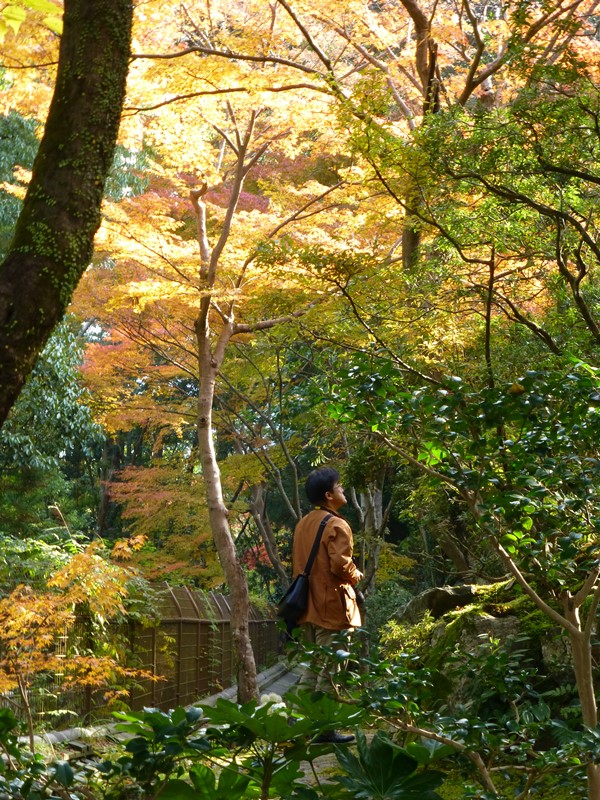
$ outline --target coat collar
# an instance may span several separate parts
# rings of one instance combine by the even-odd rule
[[[344,517],[336,511],[328,507],[324,504],[323,504],[318,507],[318,510],[320,510],[333,515],[341,519],[344,519]]]

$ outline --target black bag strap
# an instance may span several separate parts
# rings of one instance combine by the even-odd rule
[[[327,523],[334,515],[329,513],[322,519],[308,558],[303,574],[308,577],[312,568],[313,563],[315,559],[325,526]]]

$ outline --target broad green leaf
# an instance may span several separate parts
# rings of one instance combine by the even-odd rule
[[[61,8],[55,3],[49,1],[51,0],[12,0],[12,2],[18,4],[26,9],[55,16],[59,14]]]
[[[169,779],[156,796],[162,800],[198,800],[198,793],[192,785],[181,779],[175,778]],[[211,795],[206,796],[211,798]]]
[[[53,764],[54,772],[56,780],[64,787],[68,787],[72,785],[74,780],[75,775],[72,766],[66,761],[58,761]]]
[[[63,30],[63,21],[61,17],[55,16],[45,16],[42,21],[45,26],[50,30],[58,35],[61,35]]]
[[[8,5],[0,12],[5,24],[11,28],[17,34],[20,26],[26,17],[26,10],[16,5]]]

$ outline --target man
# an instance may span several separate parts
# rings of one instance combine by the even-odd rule
[[[350,524],[337,512],[347,502],[340,480],[339,473],[334,469],[326,467],[312,471],[306,480],[305,489],[307,497],[317,508],[302,518],[296,527],[293,541],[292,564],[294,577],[304,571],[321,522],[328,514],[332,515],[325,525],[320,544],[310,574],[308,608],[299,621],[305,643],[329,646],[340,631],[353,629],[362,623],[354,588],[364,576],[353,563],[353,538]],[[319,673],[305,669],[298,688],[330,692],[335,689],[326,664]],[[340,734],[335,731],[329,731],[317,740],[340,744],[353,741],[354,737]]]

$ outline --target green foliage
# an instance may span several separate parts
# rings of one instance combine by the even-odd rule
[[[6,595],[20,583],[39,589],[45,588],[48,577],[67,562],[72,555],[80,549],[78,542],[62,527],[54,531],[47,531],[41,534],[39,538],[15,536],[0,533],[0,596]]]
[[[15,177],[14,171],[17,166],[27,169],[31,169],[38,145],[36,134],[40,123],[32,119],[26,119],[15,111],[11,111],[8,115],[0,116],[0,184],[7,183],[25,188],[23,182]],[[4,188],[0,188],[0,260],[4,257],[13,234],[13,230],[21,207],[21,201]]]
[[[402,607],[406,605],[412,596],[411,589],[395,580],[389,580],[376,586],[376,590],[366,598],[366,621],[364,625],[371,637],[375,640],[381,636],[388,622]]]
[[[113,159],[113,163],[105,184],[105,194],[109,199],[116,201],[143,194],[147,188],[149,181],[146,175],[149,163],[150,154],[148,150],[130,150],[117,143]]]
[[[125,754],[115,760],[106,760],[99,767],[95,778],[105,797],[118,798],[140,786],[145,794],[175,799],[201,796],[212,800],[259,797],[304,797],[300,764],[332,750],[331,746],[311,744],[312,737],[336,724],[341,725],[360,719],[364,712],[359,708],[346,709],[330,698],[300,695],[290,705],[275,695],[265,695],[259,704],[253,702],[241,705],[220,698],[214,707],[178,709],[166,713],[153,708],[138,712],[119,712],[114,715],[120,720],[117,729],[132,736],[124,745]]]
[[[10,709],[2,708],[0,712],[0,747],[4,756],[0,760],[0,793],[5,800],[40,800],[62,796],[65,789],[73,788],[77,775],[67,761],[57,760],[47,764],[40,754],[33,755],[24,746],[19,736],[20,724]]]
[[[500,255],[503,266],[513,265],[500,277],[496,275],[494,305],[511,317],[511,310],[521,310],[520,322],[534,318],[537,326],[528,327],[540,344],[549,342],[541,333],[541,327],[553,338],[556,350],[574,350],[592,358],[597,338],[593,320],[598,313],[597,169],[599,150],[596,129],[600,99],[597,83],[582,65],[555,62],[550,66],[534,65],[533,51],[527,48],[513,64],[532,72],[510,103],[489,111],[456,107],[429,116],[412,141],[410,158],[420,163],[420,189],[428,200],[423,222],[431,224],[436,248],[460,269],[462,259],[487,259],[492,252]],[[520,355],[504,345],[499,336],[494,336],[495,368],[504,375],[506,357],[513,363]],[[540,348],[538,359],[548,360],[549,351]],[[477,296],[476,290],[464,287],[462,293]],[[538,282],[535,294],[531,280]]]
[[[387,656],[392,658],[401,652],[421,655],[423,650],[428,647],[431,634],[436,626],[436,622],[427,610],[416,625],[406,625],[391,619],[380,634],[380,644]]]
[[[376,656],[367,663],[368,673],[353,672],[353,653],[339,654],[352,657],[344,674],[346,703],[321,695],[300,692],[285,700],[273,694],[243,705],[220,699],[214,707],[116,713],[120,735],[127,737],[108,758],[83,774],[76,774],[62,763],[40,768],[22,757],[19,765],[21,780],[30,780],[30,770],[42,769],[45,779],[67,787],[73,800],[90,795],[116,800],[139,795],[186,800],[201,796],[210,800],[232,800],[255,797],[318,800],[328,797],[340,800],[396,798],[400,800],[451,799],[455,776],[447,787],[446,776],[431,767],[451,757],[453,770],[461,766],[462,797],[487,797],[487,793],[467,787],[478,779],[463,757],[464,751],[481,753],[487,763],[523,789],[523,770],[532,776],[539,797],[544,797],[547,780],[557,790],[563,780],[580,781],[583,760],[598,753],[600,739],[597,731],[578,731],[550,715],[550,710],[528,687],[533,672],[523,668],[523,657],[516,651],[504,651],[498,642],[488,642],[471,655],[462,652],[459,659],[446,663],[450,675],[477,679],[477,690],[468,694],[472,705],[451,710],[437,699],[436,677],[413,657],[401,655],[393,661]],[[393,739],[379,730],[371,737],[357,730],[357,749],[314,744],[311,739],[322,730],[354,724],[370,725],[378,720],[395,733]],[[301,764],[335,751],[339,770],[313,786],[307,786]],[[402,732],[405,724],[419,727],[422,736]],[[2,730],[3,717],[0,713],[0,744],[7,745]],[[489,703],[493,697],[505,699],[503,704]],[[545,745],[536,746],[542,736]]]
[[[338,761],[346,774],[335,779],[348,790],[338,796],[341,798],[356,798],[360,800],[440,800],[440,795],[433,790],[443,782],[443,774],[431,771],[413,775],[418,766],[418,761],[392,742],[381,732],[377,732],[368,745],[364,734],[357,732],[358,756],[349,751],[338,750],[336,754]]]
[[[100,431],[91,418],[89,410],[85,405],[86,393],[80,385],[78,369],[81,363],[83,351],[82,344],[74,332],[71,321],[67,319],[59,325],[43,351],[14,409],[0,432],[0,467],[5,470],[20,467],[45,470],[56,467],[60,463],[61,453],[68,455],[78,451],[84,456],[91,456],[94,448],[100,440]]]
[[[334,419],[360,421],[390,440],[407,455],[416,446],[416,463],[420,462],[438,485],[450,484],[463,499],[478,497],[476,519],[482,530],[497,537],[508,553],[517,556],[547,584],[557,588],[566,585],[575,586],[589,571],[596,557],[594,545],[600,494],[600,453],[597,445],[600,433],[600,387],[598,369],[577,362],[570,370],[540,372],[531,370],[512,383],[473,391],[458,378],[448,378],[441,387],[419,389],[413,392],[398,391],[397,374],[390,363],[376,372],[351,366],[328,408]]]
[[[0,432],[0,528],[12,534],[36,534],[41,530],[62,527],[69,521],[74,529],[88,530],[93,527],[96,501],[91,460],[97,456],[102,439],[101,429],[96,425],[86,404],[87,395],[81,386],[78,372],[82,354],[81,344],[69,319],[58,326],[39,359],[20,397]]]
[[[202,711],[194,707],[188,710],[178,708],[168,714],[157,709],[148,709],[142,712],[116,712],[115,716],[119,719],[118,730],[132,735],[124,746],[125,754],[115,762],[105,760],[97,770],[104,780],[109,780],[117,797],[125,785],[137,784],[148,794],[154,794],[164,785],[166,778],[177,780],[186,773],[184,762],[189,757],[210,749],[210,744],[201,732]]]

